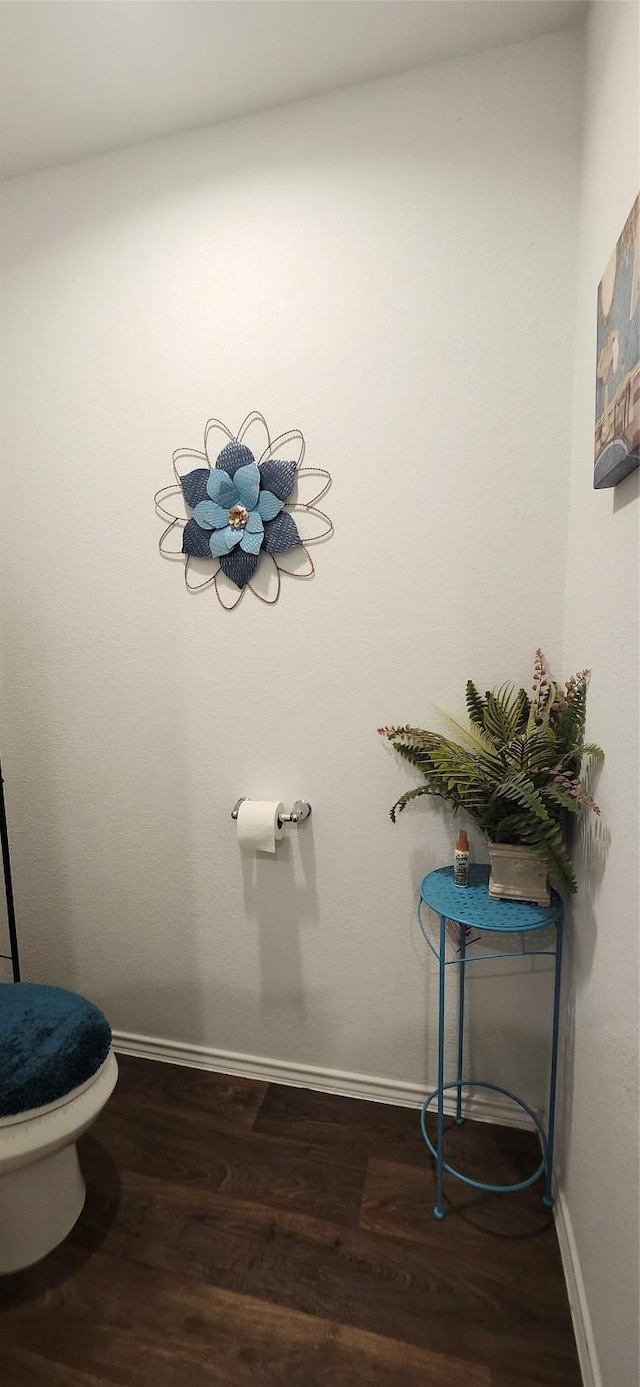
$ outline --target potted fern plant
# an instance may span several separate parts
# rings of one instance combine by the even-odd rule
[[[583,776],[589,763],[604,757],[599,747],[585,742],[586,704],[590,672],[586,669],[574,675],[562,687],[550,680],[542,651],[536,651],[532,694],[508,684],[481,695],[471,679],[466,685],[467,726],[449,718],[460,740],[409,726],[385,727],[378,729],[400,755],[420,772],[425,783],[404,793],[389,811],[393,823],[406,805],[424,794],[448,800],[455,812],[464,811],[488,838],[491,863],[489,894],[503,898],[550,903],[548,872],[552,870],[572,893],[578,889],[568,849],[571,823],[583,811],[601,812],[586,788]]]

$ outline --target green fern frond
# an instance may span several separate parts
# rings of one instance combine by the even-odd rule
[[[517,841],[521,838],[522,832],[528,828],[530,823],[528,815],[524,813],[511,813],[496,819],[490,835],[491,841],[501,843],[512,843]]]
[[[522,771],[502,781],[499,791],[500,798],[518,804],[524,809],[528,809],[534,818],[545,823],[550,820],[550,814],[539,793],[532,782]]]
[[[551,730],[548,726],[535,729],[530,736],[520,734],[516,735],[509,746],[507,755],[509,760],[519,769],[526,770],[533,774],[545,768],[555,767],[556,761],[555,739]]]
[[[399,798],[389,811],[389,815],[393,823],[395,823],[398,815],[403,811],[407,804],[421,796],[435,794],[428,786],[421,786],[406,792]]]
[[[532,848],[547,862],[551,870],[557,872],[573,893],[577,890],[577,884],[570,857],[564,842],[560,826],[556,823],[551,821],[543,830],[530,827],[524,830],[522,836],[523,844]]]
[[[548,784],[540,789],[540,793],[545,801],[550,800],[553,805],[558,805],[572,814],[579,815],[581,811],[581,804],[577,799],[566,791],[562,790],[560,786],[556,784]]]
[[[512,714],[512,708],[507,691],[503,688],[496,693],[488,692],[486,699],[484,718],[485,729],[496,745],[504,745],[510,742],[514,734],[514,722]]]
[[[515,686],[509,683],[494,691],[487,693],[484,711],[484,726],[494,743],[500,746],[508,745],[517,735],[525,735],[529,713],[529,699],[525,690],[521,688],[516,690]]]
[[[466,725],[460,722],[445,710],[438,708],[438,713],[465,739],[480,758],[485,758],[494,764],[497,770],[502,766],[502,762],[495,749],[495,745],[482,726],[470,722]]]
[[[470,721],[480,728],[484,730],[484,701],[473,681],[469,679],[466,685],[466,702],[469,715]]]
[[[521,687],[518,692],[516,699],[514,711],[516,733],[524,733],[526,729],[530,710],[530,699],[525,689]]]

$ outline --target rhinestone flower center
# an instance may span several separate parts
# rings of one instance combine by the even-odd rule
[[[245,506],[236,503],[229,511],[228,518],[229,525],[234,529],[245,529],[249,517],[249,513]]]

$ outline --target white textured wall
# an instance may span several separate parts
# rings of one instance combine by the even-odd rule
[[[539,642],[558,667],[562,646],[562,580],[566,542],[579,126],[580,42],[568,33],[440,66],[237,123],[17,181],[6,189],[4,337],[4,740],[18,907],[26,976],[83,989],[106,1008],[115,1028],[418,1083],[434,1075],[435,978],[413,920],[415,886],[426,871],[452,857],[453,823],[437,806],[409,813],[392,829],[386,809],[411,779],[375,735],[380,722],[436,719],[434,704],[460,710],[469,673],[482,685],[527,675]],[[253,408],[264,410],[275,432],[300,425],[308,441],[307,461],[332,469],[335,539],[314,551],[318,576],[309,584],[290,582],[271,611],[248,596],[235,614],[221,612],[212,592],[187,596],[179,567],[159,559],[152,493],[171,478],[171,450],[200,443],[204,421],[215,413],[235,426]],[[472,1068],[520,1086],[533,1102],[543,1101],[550,976],[507,969],[499,990],[486,976],[471,986]],[[228,812],[239,795],[312,799],[313,822],[253,874],[241,865]],[[593,657],[586,634],[576,663]]]
[[[604,832],[584,834],[577,863],[588,887],[577,900],[570,923],[569,1022],[563,1119],[565,1151],[563,1181],[595,1337],[594,1367],[602,1387],[629,1387],[640,1380],[638,1353],[638,1169],[639,1165],[638,1066],[638,876],[638,686],[639,472],[634,473],[614,490],[592,491],[596,302],[597,286],[640,186],[638,9],[635,3],[606,3],[593,6],[588,27],[581,233],[579,242],[574,431],[570,502],[565,657],[568,666],[587,662],[593,669],[589,717],[589,734],[606,749],[606,761],[597,792]]]

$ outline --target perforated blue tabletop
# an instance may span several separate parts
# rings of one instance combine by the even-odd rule
[[[552,891],[550,906],[542,906],[532,903],[492,899],[488,894],[489,866],[473,864],[469,869],[469,887],[455,886],[452,866],[440,868],[430,873],[423,879],[420,890],[421,900],[439,915],[476,929],[507,933],[522,933],[540,929],[557,921],[562,911],[562,901],[557,892]]]

